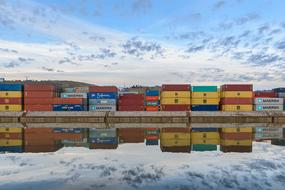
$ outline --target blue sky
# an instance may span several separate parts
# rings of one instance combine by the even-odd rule
[[[281,0],[159,0],[65,0],[59,1],[31,0],[0,0],[0,75],[9,79],[23,79],[27,76],[32,79],[68,79],[100,84],[130,85],[135,84],[155,85],[165,83],[219,84],[228,83],[254,83],[257,89],[267,88],[284,85],[285,59],[285,14],[284,10],[285,2]]]

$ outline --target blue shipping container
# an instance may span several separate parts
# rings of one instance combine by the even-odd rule
[[[81,111],[88,110],[85,108],[87,107],[81,104],[55,104],[57,105],[53,105],[53,111]]]
[[[285,92],[285,87],[281,87],[283,88],[276,88],[272,90],[275,92],[280,93]]]
[[[159,96],[159,91],[157,90],[147,90],[146,92],[146,96]]]
[[[116,105],[117,100],[115,99],[89,99],[89,105],[99,105],[97,104],[102,105]]]
[[[192,128],[192,132],[217,132],[220,130],[217,128]]]
[[[89,138],[88,141],[89,143],[104,144],[118,144],[118,138],[116,137],[103,137],[99,138]]]
[[[81,131],[84,129],[76,128],[54,128],[53,131],[55,133],[74,133],[78,134],[82,132]]]
[[[18,153],[22,153],[23,151],[23,150],[22,146],[0,146],[0,152],[5,152]]]
[[[191,107],[192,109],[190,110],[195,111],[219,111],[219,105],[192,105]]]
[[[146,140],[146,145],[158,145],[159,144],[158,140]]]
[[[0,84],[0,91],[22,91],[23,87],[23,85],[21,84]]]
[[[117,93],[115,92],[107,92],[105,93],[89,93],[88,95],[89,99],[117,99]]]

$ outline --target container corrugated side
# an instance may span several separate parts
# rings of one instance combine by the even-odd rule
[[[219,98],[219,93],[217,92],[191,92],[191,97],[194,98]]]
[[[217,86],[192,86],[192,92],[217,92]]]
[[[23,85],[21,84],[0,84],[0,91],[22,91],[23,89]]]

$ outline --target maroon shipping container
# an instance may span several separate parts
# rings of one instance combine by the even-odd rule
[[[140,99],[144,100],[144,94],[122,94],[119,96],[119,100],[125,100],[128,99],[126,100],[131,99]]]
[[[119,111],[145,111],[145,106],[119,106]]]
[[[253,89],[253,85],[251,84],[226,84],[221,86],[221,91],[252,91]]]
[[[52,100],[52,104],[83,104],[87,101],[85,99],[81,98],[53,98]]]
[[[226,140],[251,140],[252,138],[252,133],[244,132],[240,132],[236,133],[221,133],[221,139]]]
[[[46,84],[24,84],[24,91],[56,91],[56,87],[54,85]]]
[[[27,134],[51,134],[52,136],[53,132],[53,129],[51,128],[24,128],[24,133]]]
[[[175,132],[180,133],[190,133],[192,129],[190,127],[180,128],[176,127],[172,127],[170,128],[163,128],[162,127],[161,132],[166,133],[177,133]]]
[[[0,104],[22,104],[22,98],[0,98]]]
[[[89,145],[89,149],[117,149],[118,148],[118,144],[98,144],[92,143]]]
[[[258,91],[254,92],[254,97],[263,98],[277,98],[278,97],[278,93],[271,91]]]
[[[191,91],[191,85],[189,84],[163,84],[161,90],[164,91]]]
[[[244,105],[253,104],[253,99],[251,98],[221,98],[220,102],[222,103],[220,104],[227,105],[232,105],[230,104],[234,105],[237,104]]]
[[[24,111],[28,112],[31,111],[53,111],[53,106],[51,105],[24,105]]]
[[[161,105],[161,111],[189,111],[191,110],[191,106],[189,105]]]
[[[145,129],[143,128],[122,128],[118,130],[118,134],[120,142],[121,143],[137,143],[144,142],[145,136]]]
[[[252,146],[225,146],[221,145],[220,147],[220,151],[225,152],[252,152]]]
[[[24,101],[24,105],[49,105],[53,104],[53,98],[25,98]]]
[[[115,86],[89,86],[89,92],[118,92],[118,88]]]
[[[139,100],[141,99],[120,99],[119,102],[119,106],[144,106],[145,104],[144,99]]]
[[[24,97],[27,98],[51,98],[56,97],[56,93],[51,91],[25,91],[24,93]]]
[[[27,152],[35,153],[44,152],[54,152],[60,149],[61,147],[62,149],[62,146],[56,145],[27,145],[24,148],[26,153]]]

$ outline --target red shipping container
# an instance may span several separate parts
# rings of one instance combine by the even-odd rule
[[[239,132],[235,133],[221,133],[221,139],[226,140],[251,140],[252,138],[252,133],[244,132]]]
[[[118,148],[118,144],[99,144],[91,143],[89,146],[90,149],[117,149]]]
[[[23,148],[25,148],[25,152],[37,153],[42,152],[54,152],[60,149],[63,146],[53,145],[27,145]]]
[[[46,84],[24,84],[24,91],[56,91],[56,87],[54,85]]]
[[[220,147],[220,151],[225,152],[252,152],[252,146],[225,146],[221,145]]]
[[[172,127],[168,128],[163,128],[162,127],[161,132],[168,133],[190,133],[192,129],[189,127],[182,128],[180,127],[181,128],[175,127]]]
[[[53,98],[25,98],[24,101],[24,105],[49,105],[53,104]]]
[[[145,97],[146,101],[158,101],[159,100],[159,96],[147,96]]]
[[[191,106],[189,105],[161,105],[161,111],[189,111],[191,110]]]
[[[145,136],[145,129],[143,128],[122,128],[118,130],[118,135],[121,143],[137,143],[144,142]]]
[[[231,105],[231,104],[233,105],[237,104],[244,105],[253,104],[253,99],[251,98],[221,98],[221,104],[226,105]]]
[[[144,100],[144,94],[122,94],[119,96],[119,100],[132,99],[139,99]]]
[[[146,136],[146,140],[158,140],[159,138],[160,137],[156,135],[152,135],[150,136]]]
[[[118,92],[118,88],[115,86],[89,86],[89,92]]]
[[[254,92],[254,97],[265,98],[277,98],[278,97],[278,93],[271,91],[258,91]]]
[[[53,129],[51,128],[24,128],[24,133],[29,134],[53,134]]]
[[[145,107],[143,106],[119,106],[119,111],[145,111]]]
[[[159,107],[157,106],[146,106],[146,111],[159,111]]]
[[[51,105],[24,105],[24,111],[28,112],[29,111],[53,111],[53,106]]]
[[[54,133],[53,136],[55,140],[81,140],[83,139],[83,135],[82,134],[68,133]]]
[[[21,133],[0,133],[0,139],[22,139],[23,138],[23,134]]]
[[[56,97],[56,93],[51,91],[45,91],[47,92],[41,91],[25,91],[24,93],[24,97],[27,98],[51,98]]]
[[[82,98],[53,98],[52,104],[84,104],[86,100]]]
[[[221,86],[221,91],[252,91],[253,89],[253,85],[251,84],[226,84]]]
[[[120,99],[119,102],[119,106],[144,106],[145,104],[144,99]]]
[[[0,104],[22,104],[22,98],[0,98]]]
[[[191,89],[191,85],[189,84],[165,84],[163,85],[162,86],[162,91],[190,91]]]

